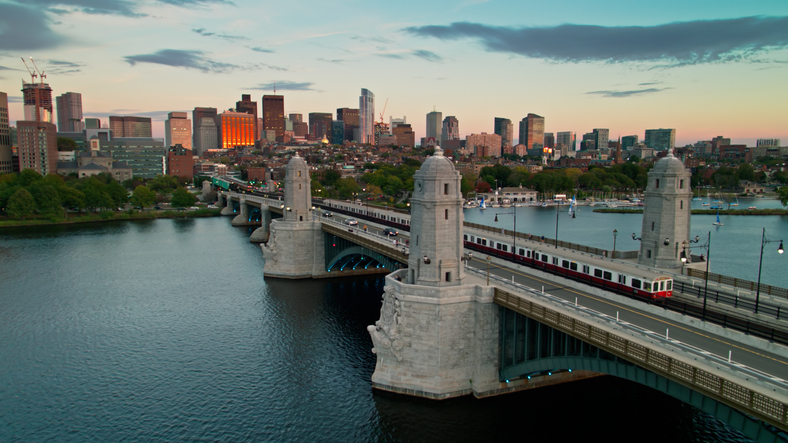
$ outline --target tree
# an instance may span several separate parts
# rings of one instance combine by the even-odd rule
[[[73,139],[65,137],[57,137],[57,151],[73,151],[77,150],[77,144]]]
[[[196,199],[194,195],[189,192],[186,188],[180,187],[174,191],[171,200],[171,205],[177,208],[181,208],[188,207],[194,205]]]
[[[116,207],[122,208],[128,200],[128,193],[126,189],[119,183],[113,179],[109,183],[106,187],[106,192],[110,197],[114,203]]]
[[[145,185],[138,185],[134,190],[131,199],[133,205],[144,209],[144,207],[149,206],[153,204],[156,198],[156,193],[151,190]]]
[[[489,183],[485,181],[478,181],[476,187],[476,192],[479,193],[489,193],[492,189]]]
[[[178,187],[178,182],[176,178],[172,176],[166,175],[158,175],[148,183],[148,187],[150,190],[164,194],[169,194]]]
[[[54,186],[50,185],[43,181],[39,181],[30,186],[30,191],[34,198],[39,214],[48,218],[59,218],[64,213],[58,193]]]
[[[11,217],[18,218],[23,220],[27,217],[33,214],[36,208],[36,203],[32,194],[25,189],[19,188],[9,199],[7,212]]]
[[[788,206],[788,186],[783,186],[777,190],[777,193],[781,203],[784,206]]]

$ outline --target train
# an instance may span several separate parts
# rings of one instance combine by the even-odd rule
[[[633,267],[600,257],[562,248],[558,249],[547,245],[523,241],[524,245],[517,244],[514,252],[512,239],[506,240],[483,237],[467,232],[463,234],[465,248],[483,253],[556,275],[583,282],[615,292],[650,301],[661,301],[673,296],[673,280],[670,276],[647,269]]]

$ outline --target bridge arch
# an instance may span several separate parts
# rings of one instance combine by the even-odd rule
[[[335,254],[331,260],[327,262],[326,271],[328,272],[345,269],[340,269],[343,265],[354,264],[356,269],[358,265],[364,265],[366,270],[372,267],[378,268],[383,267],[391,271],[398,270],[397,263],[387,257],[377,253],[370,251],[366,248],[359,246],[351,246],[342,249]],[[337,248],[336,244],[326,245],[327,248]]]
[[[248,222],[257,222],[257,223],[261,222],[262,218],[263,215],[261,210],[259,207],[251,206],[252,210],[250,212],[249,210]]]

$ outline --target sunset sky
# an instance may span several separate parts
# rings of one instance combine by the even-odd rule
[[[461,135],[493,131],[493,117],[510,118],[515,125],[530,112],[546,117],[546,132],[575,131],[579,137],[595,128],[609,128],[611,138],[637,133],[642,139],[646,129],[676,128],[678,146],[722,135],[754,147],[756,138],[780,138],[788,146],[788,3],[784,0],[737,1],[665,0],[658,2],[554,0],[549,2],[479,0],[374,2],[370,1],[132,0],[0,0],[0,90],[9,94],[12,122],[21,118],[21,79],[31,80],[19,58],[32,56],[44,72],[55,96],[69,91],[82,93],[85,116],[107,120],[107,115],[142,115],[154,118],[154,136],[163,138],[163,120],[170,111],[191,111],[196,105],[228,109],[247,92],[260,104],[262,95],[274,92],[285,95],[285,113],[333,112],[340,107],[357,107],[361,87],[376,93],[376,119],[389,99],[384,118],[406,116],[419,138],[425,135],[425,113],[435,110],[459,118]]]

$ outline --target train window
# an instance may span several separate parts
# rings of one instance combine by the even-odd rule
[[[562,260],[562,267],[567,268],[569,268],[569,261],[567,260]]]
[[[548,256],[546,254],[542,254],[541,257],[541,261],[547,263],[548,261]]]
[[[604,270],[603,277],[604,279],[612,281],[612,276],[611,272],[605,271]]]
[[[594,276],[597,277],[602,277],[602,270],[600,269],[595,268],[594,271]]]
[[[525,250],[521,248],[520,247],[518,255],[522,256],[525,255]]]
[[[663,281],[661,281],[659,285],[659,291],[664,291],[665,289],[665,282]]]
[[[590,272],[590,267],[587,265],[583,265],[582,273],[589,274]]]
[[[668,280],[667,282],[667,286],[666,290],[671,291],[672,289],[672,280]]]
[[[508,246],[506,245],[501,245],[501,249],[505,252],[508,252]]]
[[[482,239],[482,244],[483,246],[487,246],[487,241],[486,239]]]
[[[473,242],[475,241],[475,237],[474,236],[470,236],[470,241]]]
[[[619,274],[618,277],[618,282],[621,284],[626,284],[626,276],[622,274]]]
[[[648,292],[651,292],[652,288],[651,290],[652,287],[650,282],[644,282],[643,285],[643,289]]]
[[[571,262],[570,265],[570,269],[577,272],[578,266],[576,262]]]
[[[641,287],[641,280],[633,278],[631,280],[631,285],[633,288],[640,289]]]
[[[553,257],[552,260],[552,264],[557,265],[558,265],[558,263],[559,259],[557,257]]]
[[[468,241],[468,236],[467,234],[463,234],[463,237],[464,241]]]
[[[481,238],[477,238],[476,241],[477,244],[481,244],[482,239]]]
[[[526,256],[527,258],[531,258],[531,252],[530,250],[526,252]]]

